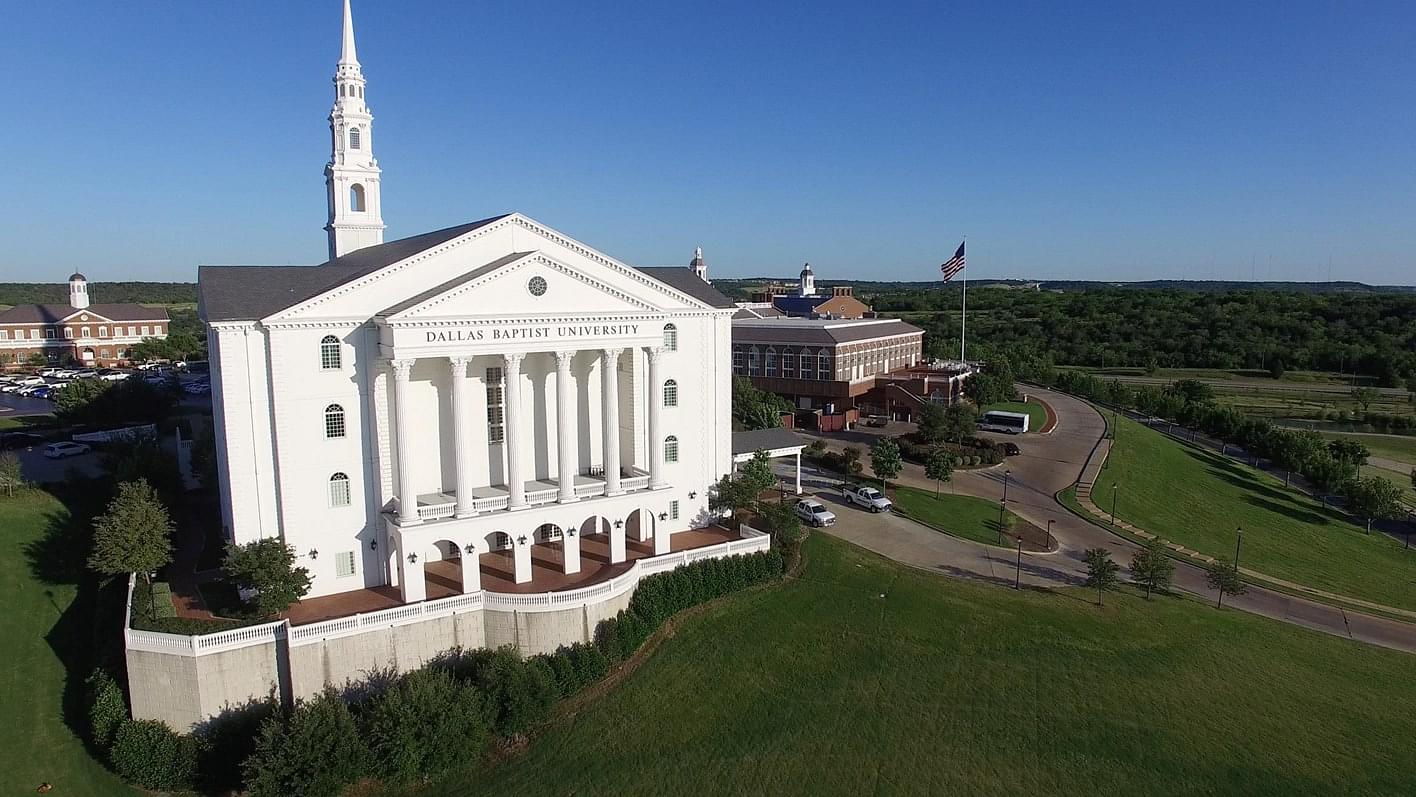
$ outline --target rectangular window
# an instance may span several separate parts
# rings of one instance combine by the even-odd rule
[[[778,363],[776,351],[772,349],[768,349],[766,356],[766,370],[765,372],[767,377],[775,377],[777,374],[777,367]]]
[[[830,359],[828,355],[821,353],[818,357],[818,380],[831,380],[830,365]]]
[[[740,374],[745,373],[746,363],[746,354],[744,350],[740,348],[736,348],[733,352],[733,369],[735,373]]]
[[[91,334],[89,327],[86,326],[81,328],[81,338],[85,339],[90,338]]]
[[[671,520],[675,520],[679,519],[679,507],[680,509],[679,501],[675,500],[670,502],[669,516]]]
[[[352,550],[336,553],[336,577],[348,577],[355,575],[355,554]]]
[[[46,339],[55,339],[55,331],[53,328],[45,330],[45,335]],[[30,330],[30,339],[39,339],[38,330]]]
[[[485,374],[488,426],[488,442],[494,444],[504,442],[505,429],[504,424],[504,378],[502,368],[496,367],[486,368]]]
[[[346,433],[344,412],[334,412],[326,411],[325,415],[326,427],[326,438],[344,438]]]
[[[332,508],[337,508],[350,506],[351,502],[350,480],[343,474],[336,474],[329,482],[329,503]]]
[[[131,337],[136,335],[137,331],[136,327],[132,326],[127,326],[127,336]]]
[[[749,364],[748,371],[750,375],[761,375],[761,370],[760,353],[755,347],[749,350]]]
[[[64,327],[65,339],[71,339],[74,337],[74,333],[73,329],[69,327]]]
[[[145,325],[141,327],[141,334],[145,337],[150,335],[150,326]]]
[[[796,354],[788,352],[781,355],[781,369],[783,378],[795,378],[796,374]]]
[[[108,338],[108,328],[105,326],[100,326],[98,329],[100,338]]]
[[[9,334],[8,330],[0,330],[0,340],[6,340],[9,338]]]

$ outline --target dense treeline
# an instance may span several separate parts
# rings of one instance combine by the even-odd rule
[[[197,287],[194,283],[143,282],[90,282],[88,287],[92,301],[99,303],[190,304],[197,302]],[[68,283],[0,283],[0,304],[8,305],[29,304],[62,304],[68,301]]]
[[[970,291],[968,328],[973,354],[983,356],[1013,349],[1049,356],[1056,363],[1106,367],[1111,366],[1284,370],[1320,370],[1370,375],[1386,386],[1398,386],[1402,379],[1416,376],[1416,295],[1393,293],[1363,294],[1310,294],[1252,291],[1217,293],[1147,290],[1106,290],[1066,293],[991,289]],[[873,298],[877,310],[892,313],[919,312],[908,319],[926,329],[928,352],[936,356],[957,356],[959,293],[958,289],[883,293]]]

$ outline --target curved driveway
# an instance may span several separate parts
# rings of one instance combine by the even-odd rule
[[[1137,546],[1075,515],[1056,502],[1054,495],[1074,483],[1106,427],[1102,418],[1088,403],[1058,392],[1029,387],[1028,392],[1053,406],[1059,425],[1048,435],[1029,435],[1019,440],[1023,453],[992,469],[955,473],[952,488],[957,492],[996,501],[1002,499],[1006,473],[1008,509],[1037,526],[1047,528],[1049,520],[1061,548],[1055,554],[1022,554],[1022,581],[1034,585],[1079,585],[1085,577],[1083,550],[1103,546],[1125,568]],[[837,506],[840,521],[831,533],[900,561],[951,575],[1012,584],[1016,562],[1016,553],[951,537],[899,518],[885,520]],[[1352,612],[1250,585],[1245,595],[1226,598],[1226,605],[1316,630],[1390,648],[1416,652],[1416,625]],[[1177,560],[1175,587],[1214,600],[1202,569]],[[898,481],[932,489],[918,465],[908,464]],[[828,437],[838,444],[845,436],[860,438],[860,433]]]

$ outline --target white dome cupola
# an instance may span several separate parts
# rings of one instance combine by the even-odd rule
[[[385,226],[381,218],[380,171],[372,146],[372,116],[365,100],[366,82],[357,58],[352,17],[349,0],[344,1],[341,54],[333,80],[334,104],[329,116],[332,148],[331,158],[325,169],[329,213],[327,225],[329,256],[332,260],[349,252],[382,243]]]
[[[809,263],[806,263],[800,273],[799,295],[804,296],[811,296],[815,294],[814,274]]]
[[[83,309],[88,307],[90,303],[86,279],[83,274],[76,272],[69,277],[69,305],[75,309]]]

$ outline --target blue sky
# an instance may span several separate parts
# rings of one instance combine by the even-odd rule
[[[633,264],[685,263],[700,243],[715,275],[794,274],[808,259],[824,279],[927,279],[967,233],[971,277],[1352,279],[1416,283],[1416,7],[1408,3],[833,4],[829,3],[473,3],[444,0],[354,0],[359,53],[369,85],[389,239],[516,209]],[[95,279],[191,280],[199,263],[315,263],[324,259],[324,187],[330,83],[339,48],[339,0],[136,0],[126,3],[0,0],[0,101],[3,105],[0,280],[59,280],[78,267]]]

